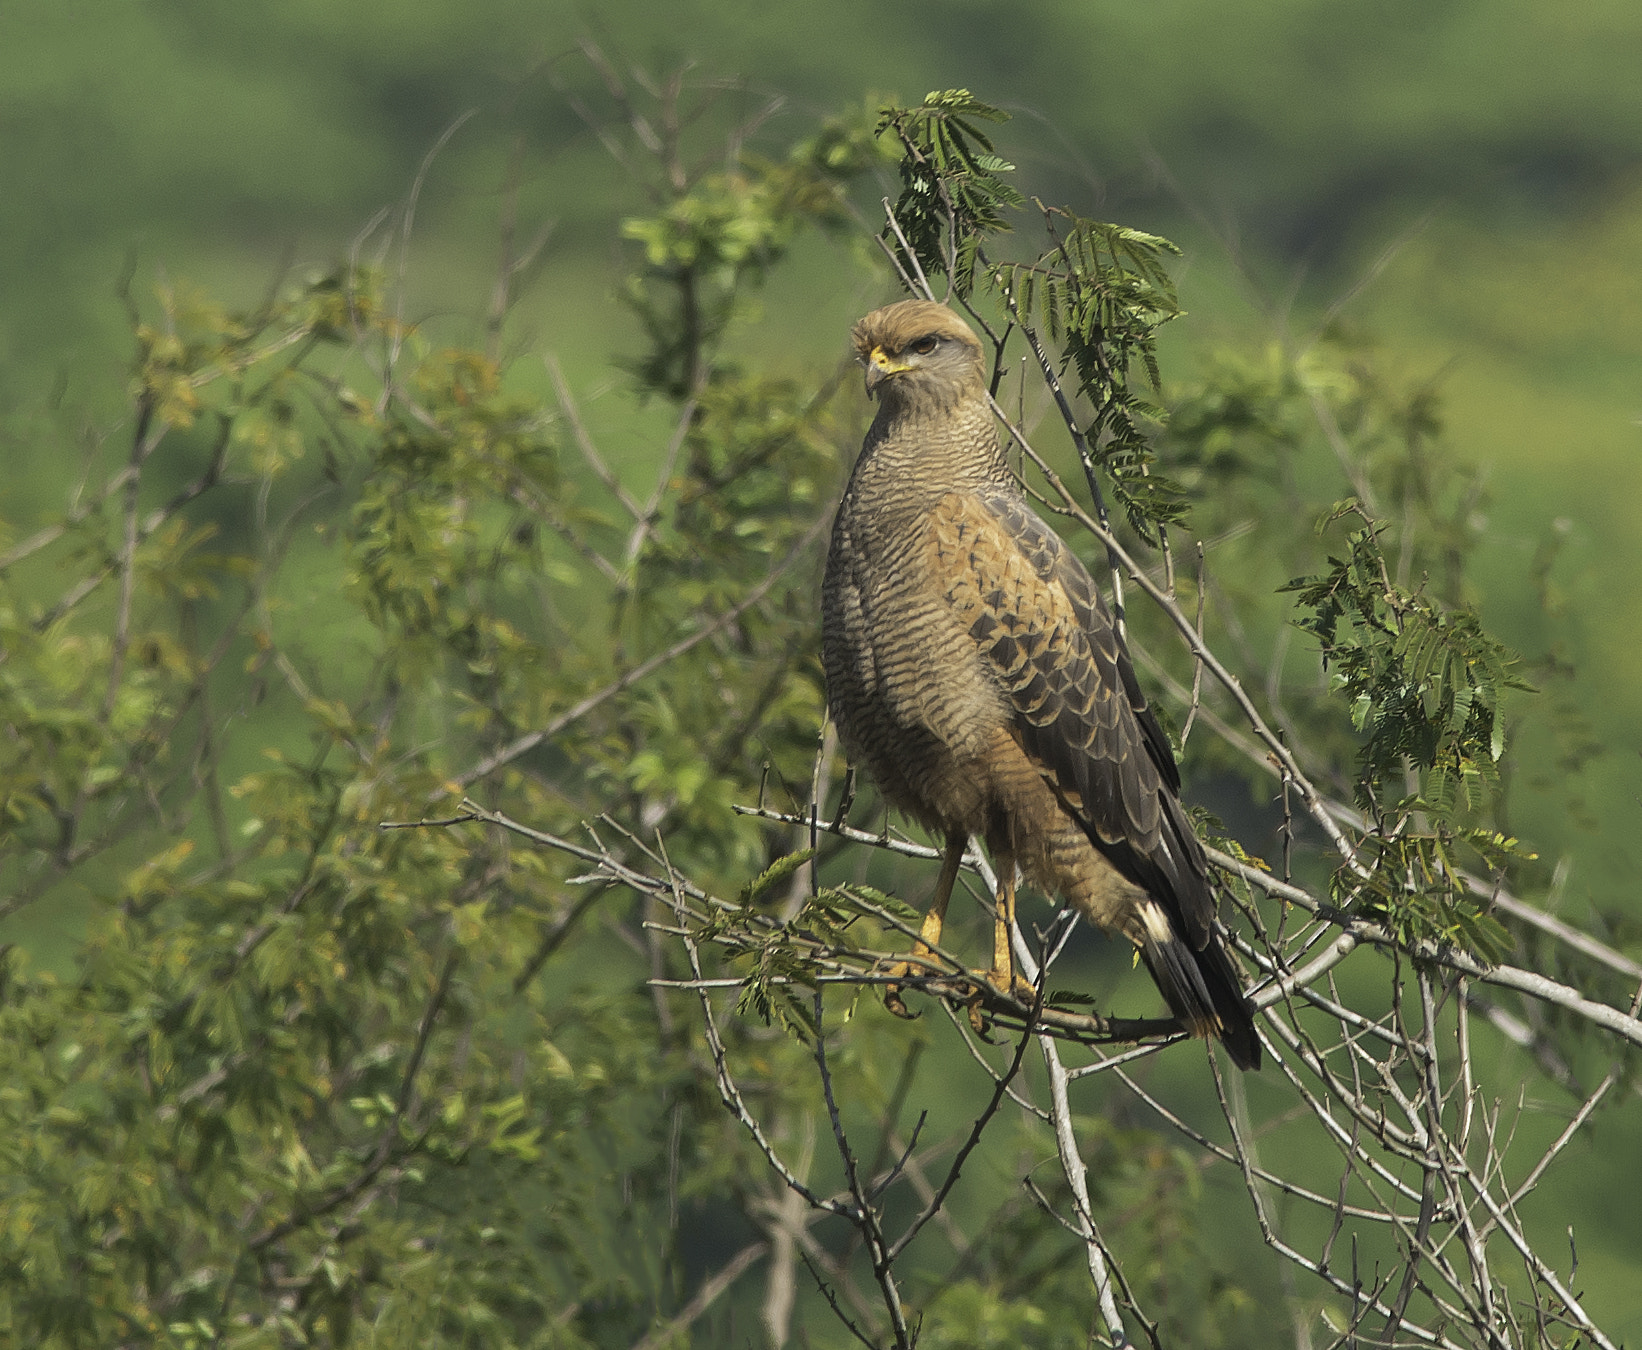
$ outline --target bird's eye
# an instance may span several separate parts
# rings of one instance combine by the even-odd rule
[[[938,343],[938,339],[930,334],[912,344],[911,350],[918,355],[928,355],[933,352]]]

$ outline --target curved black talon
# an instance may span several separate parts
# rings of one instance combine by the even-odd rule
[[[897,985],[889,985],[885,987],[884,1000],[884,1007],[893,1015],[904,1020],[918,1020],[922,1015],[921,1011],[915,1012],[908,1009],[901,996],[901,987]]]

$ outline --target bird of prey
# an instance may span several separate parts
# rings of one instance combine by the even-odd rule
[[[865,315],[852,329],[853,344],[879,406],[835,518],[825,572],[823,645],[828,706],[850,758],[866,769],[888,801],[946,839],[943,864],[913,959],[938,942],[950,893],[970,836],[984,839],[999,877],[993,963],[985,978],[1002,992],[1019,991],[1009,945],[1017,870],[1100,927],[1133,941],[1173,1014],[1197,1036],[1218,1035],[1240,1068],[1258,1068],[1261,1056],[1249,1003],[1213,925],[1217,913],[1203,852],[1178,801],[1179,775],[1171,748],[1138,686],[1127,652],[1088,570],[1029,506],[1005,460],[988,400],[981,346],[969,327],[943,304],[908,299]]]

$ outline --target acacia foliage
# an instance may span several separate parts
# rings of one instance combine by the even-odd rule
[[[1226,367],[1181,403],[1166,435],[1159,402],[1129,391],[1130,366],[1158,386],[1153,331],[1177,311],[1161,239],[1073,218],[1028,262],[993,262],[983,237],[1022,204],[961,115],[988,112],[954,92],[925,107],[836,121],[784,151],[691,170],[686,145],[629,116],[632,143],[660,145],[652,208],[623,229],[637,247],[624,296],[641,323],[626,392],[655,415],[652,481],[618,480],[568,389],[535,393],[505,362],[406,322],[382,274],[354,263],[289,285],[248,314],[172,288],[138,318],[129,420],[91,448],[59,513],[0,538],[0,875],[19,943],[6,951],[0,1019],[0,1329],[18,1345],[628,1345],[653,1334],[709,1345],[777,1319],[782,1271],[811,1344],[844,1344],[858,1257],[849,1234],[784,1215],[785,1190],[720,1103],[692,1003],[646,981],[688,975],[658,899],[586,876],[585,862],[484,827],[379,829],[459,813],[463,796],[599,852],[665,849],[666,865],[761,915],[791,911],[777,938],[729,963],[746,1017],[725,1033],[782,1147],[802,1153],[823,1115],[802,1041],[814,1033],[789,935],[839,947],[893,944],[898,905],[829,840],[819,852],[830,883],[809,896],[793,830],[735,814],[734,804],[807,802],[822,711],[815,604],[821,534],[861,425],[831,369],[807,384],[729,360],[724,347],[749,294],[807,230],[848,228],[850,183],[900,159],[904,224],[926,267],[989,281],[1019,323],[1038,314],[1088,399],[1086,468],[1103,474],[1142,538],[1180,520],[1179,496],[1212,483],[1222,523],[1279,499],[1294,521],[1311,498],[1272,468],[1268,432],[1294,460],[1315,450],[1296,412],[1319,396],[1348,416],[1372,385],[1328,352]],[[904,1275],[923,1345],[1085,1345],[1095,1317],[1078,1244],[1011,1186],[976,1203],[946,1250],[915,1249]],[[1150,1128],[1092,1116],[1080,1122],[1096,1191],[1139,1298],[1191,1344],[1235,1343],[1254,1304],[1237,1279],[1203,1259],[1199,1165]],[[1412,732],[1368,750],[1325,687],[1295,701],[1294,726],[1318,764],[1406,823],[1387,838],[1445,841],[1446,813],[1486,808],[1498,735],[1471,683],[1422,647],[1408,677],[1359,679],[1375,717],[1425,717],[1431,775],[1446,767],[1468,790],[1385,796]],[[928,1037],[863,1004],[832,1064],[847,1110],[890,1145]],[[1337,668],[1388,638],[1383,610],[1348,578],[1302,592]],[[1429,615],[1429,643],[1467,627],[1420,596],[1429,521],[1423,515],[1388,603]],[[899,153],[923,136],[969,176],[957,243],[940,193]],[[1302,529],[1262,540],[1266,587],[1328,565]],[[1372,481],[1421,481],[1421,511],[1463,489],[1391,446]],[[1403,920],[1412,937],[1467,938],[1471,903],[1450,885],[1450,910]],[[737,1260],[761,1273],[716,1306],[693,1300]],[[1485,648],[1489,701],[1506,688],[1495,648]],[[1354,595],[1349,628],[1325,622],[1340,594]],[[1043,1156],[1044,1130],[1028,1121],[1014,1141]],[[1400,888],[1381,907],[1413,914]]]

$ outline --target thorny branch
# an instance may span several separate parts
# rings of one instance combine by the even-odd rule
[[[886,966],[917,934],[901,912],[827,884],[828,839],[901,866],[936,862],[942,850],[912,838],[850,825],[851,788],[830,800],[831,766],[818,763],[804,809],[736,808],[773,827],[770,838],[812,849],[777,913],[728,901],[674,866],[661,842],[571,842],[466,801],[444,824],[482,821],[572,856],[589,868],[574,884],[633,890],[665,903],[673,923],[651,927],[683,949],[689,978],[656,977],[655,985],[696,994],[712,1077],[722,1102],[792,1197],[815,1215],[844,1221],[855,1237],[842,1257],[828,1251],[807,1219],[788,1219],[783,1230],[835,1310],[862,1344],[916,1345],[920,1326],[899,1266],[931,1220],[941,1217],[985,1128],[1010,1102],[1040,1135],[1067,1183],[1059,1208],[1030,1180],[1033,1195],[1080,1244],[1105,1345],[1163,1342],[1123,1271],[1125,1232],[1098,1211],[1074,1096],[1099,1092],[1132,1102],[1197,1161],[1247,1194],[1251,1234],[1316,1284],[1319,1296],[1290,1298],[1297,1338],[1307,1343],[1320,1325],[1337,1346],[1514,1347],[1545,1343],[1552,1324],[1598,1348],[1614,1344],[1587,1312],[1580,1289],[1537,1251],[1528,1207],[1536,1189],[1623,1077],[1617,1063],[1525,1165],[1511,1151],[1516,1129],[1473,1057],[1475,990],[1485,985],[1628,1045],[1642,1046],[1642,1018],[1561,980],[1430,941],[1405,941],[1365,910],[1329,899],[1291,874],[1286,840],[1282,875],[1213,847],[1207,857],[1248,922],[1226,936],[1255,973],[1250,990],[1271,1068],[1247,1090],[1226,1081],[1214,1049],[1207,1055],[1220,1121],[1129,1071],[1184,1038],[1170,1020],[1069,1011],[1044,992],[1068,929],[1052,926],[1040,951],[1018,927],[1012,934],[1016,962],[1039,992],[1028,1006],[978,985],[951,951],[934,949],[920,974]],[[937,1000],[989,1081],[987,1105],[957,1148],[942,1182],[930,1182],[920,1128],[866,1168],[853,1141],[824,1017],[827,996],[891,984]],[[1173,687],[1190,728],[1199,721],[1275,777],[1359,880],[1370,875],[1362,842],[1380,826],[1330,797],[1292,748],[1281,712],[1263,713],[1204,633],[1205,578],[1201,548],[1192,613],[1127,551],[1104,518],[1088,512],[999,405],[993,411],[1047,483],[1052,504],[1105,548],[1119,592],[1126,576],[1178,632],[1194,667],[1191,688]],[[809,1004],[808,1038],[843,1181],[831,1194],[787,1158],[737,1079],[735,1039],[718,996],[752,989],[747,958],[778,950],[790,961],[760,987]],[[537,745],[723,626],[759,599],[825,527],[830,512],[737,608],[632,670],[460,777],[464,787]],[[1468,878],[1472,892],[1577,958],[1642,983],[1642,964],[1480,877]],[[620,488],[588,441],[582,452],[634,521],[625,566],[633,562],[668,476],[642,505]],[[1346,999],[1335,977],[1381,958],[1391,976],[1389,1008]],[[895,247],[880,242],[909,289],[931,294],[916,254],[890,211]],[[848,938],[819,936],[806,909],[829,897],[854,905]],[[885,1233],[886,1199],[917,1176],[919,1204],[899,1238]],[[1074,444],[1081,433],[1041,340],[1025,333]],[[1304,1121],[1314,1147],[1282,1156],[1255,1147],[1267,1129],[1291,1131]],[[966,1013],[1012,1033],[1013,1049],[1000,1064],[968,1030]],[[963,866],[994,891],[988,860],[972,849]],[[1023,1071],[1024,1049],[1037,1043],[1045,1072],[1038,1083]],[[670,463],[693,412],[686,401],[667,454]],[[579,441],[574,403],[562,388],[559,401]],[[857,1284],[850,1265],[859,1255],[873,1278]],[[756,1243],[735,1259],[749,1265],[768,1249]]]
[[[1567,1129],[1526,1171],[1512,1173],[1496,1132],[1461,1128],[1488,1100],[1466,1066],[1456,1080],[1438,1069],[1447,1056],[1436,1034],[1442,1016],[1463,1016],[1463,998],[1437,998],[1431,971],[1520,992],[1642,1045],[1642,1021],[1528,970],[1486,966],[1459,951],[1419,950],[1417,1025],[1405,1027],[1400,1013],[1369,1017],[1341,1004],[1330,983],[1334,971],[1364,945],[1395,951],[1395,939],[1367,919],[1340,912],[1305,889],[1213,849],[1210,860],[1230,878],[1320,921],[1292,931],[1283,946],[1239,943],[1264,976],[1252,989],[1271,1035],[1266,1043],[1279,1076],[1335,1148],[1340,1169],[1333,1179],[1292,1174],[1256,1163],[1237,1113],[1224,1112],[1231,1143],[1223,1145],[1130,1077],[1121,1066],[1135,1055],[1157,1054],[1156,1043],[1120,1055],[1097,1049],[1086,1063],[1067,1068],[1061,1047],[1089,1039],[1054,1023],[1054,1008],[1017,1009],[986,1003],[997,1022],[1036,1036],[1048,1075],[1047,1101],[1016,1080],[1022,1038],[1010,1067],[992,1073],[992,1112],[1007,1099],[1049,1122],[1074,1203],[1067,1222],[1083,1243],[1110,1345],[1127,1345],[1112,1252],[1089,1199],[1070,1095],[1083,1079],[1109,1075],[1212,1166],[1230,1162],[1243,1178],[1263,1240],[1350,1305],[1341,1315],[1354,1326],[1370,1315],[1386,1324],[1386,1343],[1445,1347],[1472,1344],[1453,1328],[1474,1325],[1483,1345],[1517,1345],[1502,1309],[1517,1295],[1487,1260],[1490,1238],[1505,1240],[1561,1314],[1599,1345],[1607,1344],[1575,1296],[1534,1250],[1515,1213],[1616,1081],[1613,1074],[1584,1102]],[[698,938],[708,917],[735,908],[662,863],[664,852],[629,861],[599,841],[590,847],[537,832],[467,801],[460,819],[488,821],[569,853],[594,867],[587,879],[668,896],[692,978],[667,984],[696,991],[721,1097],[787,1185],[811,1207],[860,1225],[896,1344],[916,1331],[901,1309],[894,1268],[923,1224],[941,1209],[957,1175],[927,1198],[916,1223],[893,1244],[868,1219],[902,1165],[871,1182],[859,1174],[842,1195],[826,1196],[811,1189],[783,1159],[736,1084],[710,991],[741,987],[744,977],[709,978],[702,963],[704,946],[722,946],[726,935]],[[936,861],[941,850],[908,839],[872,834],[828,817],[824,802],[801,814],[744,806],[749,815],[909,860]],[[809,997],[818,1001],[825,986],[883,985],[878,961],[890,952],[816,949]],[[1307,1254],[1274,1225],[1262,1186],[1331,1217],[1332,1230],[1323,1249]],[[1403,1253],[1393,1281],[1383,1246],[1375,1282],[1337,1270],[1333,1254],[1346,1227],[1354,1249],[1394,1233]],[[899,979],[962,1010],[975,989],[956,974]],[[1103,1039],[1160,1025],[1139,1019],[1096,1018]],[[1020,968],[1041,984],[1043,975],[1024,933],[1014,941]],[[1435,1332],[1414,1306],[1421,1298],[1442,1311],[1450,1330]],[[993,879],[983,857],[973,852],[966,860],[989,891]],[[908,942],[913,930],[886,912],[880,920]],[[1412,1164],[1423,1181],[1410,1187],[1400,1174]],[[1446,1254],[1455,1242],[1467,1258],[1457,1267]],[[1337,1030],[1332,1044],[1318,1035],[1329,1021]],[[765,915],[769,933],[788,926]]]

